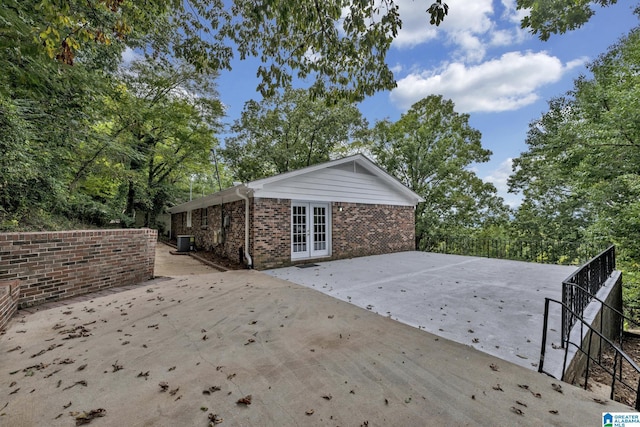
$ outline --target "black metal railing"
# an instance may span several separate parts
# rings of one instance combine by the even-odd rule
[[[545,304],[543,324],[543,332],[538,372],[553,376],[552,374],[544,370],[549,312],[550,302],[559,304],[564,312],[570,312],[577,321],[581,322],[581,328],[579,336],[579,343],[574,343],[569,336],[565,344],[561,380],[565,377],[569,347],[574,346],[576,350],[587,357],[584,378],[584,388],[588,389],[588,382],[592,363],[598,366],[611,377],[611,388],[610,399],[614,400],[617,385],[635,392],[635,402],[634,406],[636,410],[640,410],[640,367],[619,347],[600,332],[584,321],[581,315],[572,311],[570,307],[562,302],[545,297]],[[612,368],[603,362],[603,344],[612,350],[614,354]],[[638,381],[635,385],[630,383],[623,375],[623,368],[625,364],[636,374]],[[599,341],[597,352],[593,345],[594,333]],[[583,338],[585,326],[588,330],[586,346]]]
[[[562,265],[580,265],[601,251],[605,247],[602,243],[585,241],[579,242],[568,242],[552,240],[506,239],[448,236],[428,236],[419,244],[422,250],[430,252],[483,257]]]
[[[581,319],[585,309],[603,285],[611,275],[615,269],[615,245],[608,248],[590,260],[577,270],[562,283],[562,302],[571,310],[563,310],[561,323],[562,335],[562,339],[561,343],[563,347],[566,340],[569,336],[571,330],[577,319],[572,313],[578,313]]]

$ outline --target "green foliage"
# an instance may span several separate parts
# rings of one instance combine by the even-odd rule
[[[426,200],[416,208],[416,233],[417,247],[423,249],[428,236],[447,234],[456,236],[467,235],[481,228],[506,222],[508,211],[492,184],[483,182],[469,167],[473,162],[487,162],[492,152],[481,147],[481,133],[468,124],[469,115],[456,113],[453,102],[438,96],[430,96],[413,105],[397,122],[381,121],[376,124],[372,133],[372,150],[381,166]]]
[[[618,0],[517,0],[517,9],[529,11],[529,15],[523,18],[521,24],[521,28],[529,28],[532,34],[539,34],[539,38],[544,41],[548,40],[551,34],[561,34],[579,28],[587,22],[595,13],[593,9],[594,4],[604,7],[610,6],[616,4]]]
[[[588,67],[593,77],[580,77],[575,81],[574,89],[564,96],[551,101],[549,111],[531,124],[527,140],[529,149],[514,161],[515,172],[510,181],[512,190],[523,190],[525,198],[515,217],[514,226],[516,233],[567,240],[615,243],[617,247],[617,258],[624,272],[627,293],[640,287],[636,284],[640,253],[640,116],[640,76],[637,69],[640,58],[640,31],[634,30]],[[638,298],[637,293],[625,296],[627,302]]]
[[[307,91],[288,89],[283,94],[258,102],[250,100],[246,103],[240,119],[235,122],[231,129],[236,135],[225,139],[225,148],[222,152],[227,164],[234,172],[235,179],[245,182],[301,168],[329,160],[332,155],[348,150],[350,142],[362,136],[366,128],[366,122],[357,108],[346,101],[338,101],[330,105],[320,98],[312,99]]]
[[[293,3],[288,0],[274,0],[267,2],[244,0],[225,2],[221,0],[147,0],[143,2],[119,0],[42,0],[34,2],[43,20],[32,28],[47,54],[67,64],[72,64],[77,54],[100,45],[120,45],[124,42],[145,50],[153,57],[177,58],[194,66],[198,72],[216,72],[222,69],[229,69],[235,49],[242,60],[250,55],[261,60],[256,74],[262,79],[257,89],[265,96],[273,96],[277,89],[288,86],[294,76],[302,79],[313,78],[312,91],[315,96],[359,100],[378,91],[395,88],[394,76],[385,62],[386,53],[402,24],[395,1],[306,0]],[[440,25],[449,7],[438,0],[425,12],[425,23],[430,18],[431,24]]]

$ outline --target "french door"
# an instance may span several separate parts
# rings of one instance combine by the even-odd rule
[[[330,237],[330,215],[329,204],[325,203],[303,202],[293,202],[291,222],[292,225],[291,252],[292,259],[297,259],[317,257],[329,255]]]

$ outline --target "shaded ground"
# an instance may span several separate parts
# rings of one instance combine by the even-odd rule
[[[622,375],[622,380],[633,388],[626,387],[618,382],[615,386],[614,400],[635,408],[636,398],[636,389],[640,379],[640,375],[630,364],[625,361],[622,365],[622,372],[620,372],[620,358],[616,364],[618,379]],[[609,397],[611,389],[612,379],[611,373],[614,369],[614,357],[615,353],[608,345],[603,351],[601,364],[606,368],[606,370],[594,363],[590,369],[588,385],[588,389],[594,389],[592,381],[598,382],[600,386],[595,388],[600,390],[604,397]],[[640,359],[640,336],[633,334],[624,334],[622,349],[636,364]]]
[[[229,270],[242,270],[247,268],[237,260],[233,260],[216,254],[216,253],[209,251],[198,250],[190,253],[194,255],[196,259],[201,259],[205,261],[213,264],[224,268],[220,271]],[[163,245],[172,247],[172,250],[175,250],[176,246],[176,240],[171,240],[169,241],[163,244]]]
[[[212,418],[232,426],[303,426],[520,425],[599,425],[602,411],[625,411],[630,409],[612,401],[602,406],[593,400],[593,394],[563,383],[559,392],[555,380],[472,349],[400,323],[309,289],[252,270],[177,277],[154,282],[131,290],[29,313],[21,312],[0,339],[0,424],[14,426],[72,426],[77,416],[96,416],[90,425],[163,426],[206,426]]]
[[[173,255],[176,249],[159,241],[156,246],[156,253],[154,271],[155,277],[168,277],[184,275],[193,275],[208,274],[220,271],[199,261],[187,255]]]

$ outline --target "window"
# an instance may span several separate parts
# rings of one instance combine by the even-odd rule
[[[201,219],[200,217],[201,223],[201,227],[204,228],[208,226],[208,208],[203,208],[200,210],[201,214]]]
[[[191,228],[192,226],[192,211],[188,211],[186,214],[186,226],[187,228]]]

